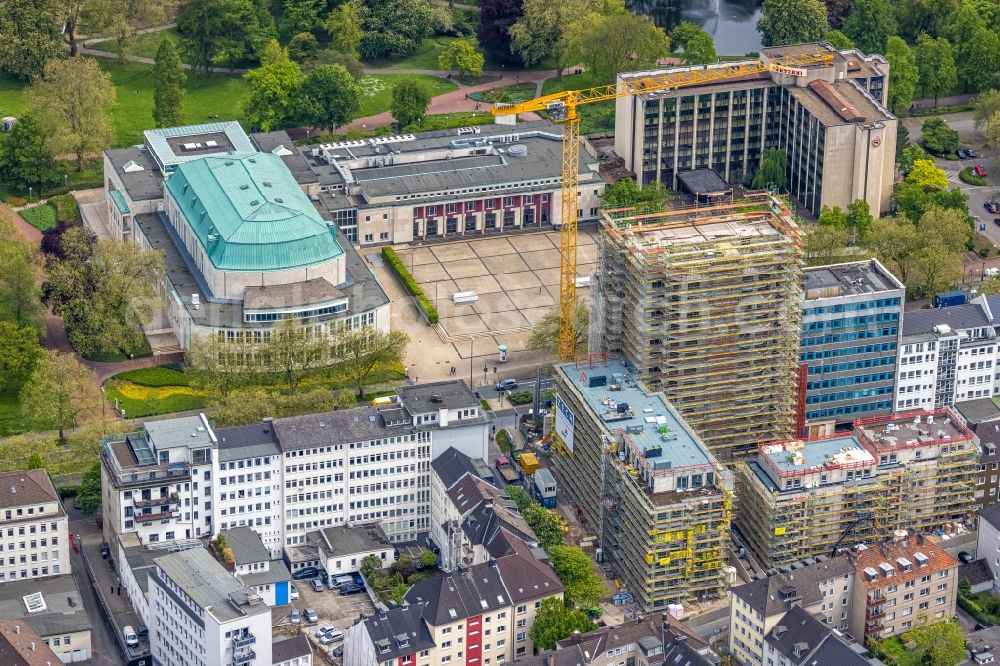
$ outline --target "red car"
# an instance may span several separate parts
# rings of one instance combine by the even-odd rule
[[[987,173],[986,169],[980,164],[976,164],[973,170],[975,175],[981,177],[986,177]]]

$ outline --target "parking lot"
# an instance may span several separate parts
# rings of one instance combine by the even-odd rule
[[[343,643],[339,642],[323,647],[316,638],[316,629],[323,625],[332,625],[343,631],[357,622],[362,614],[371,614],[375,608],[367,594],[340,596],[337,590],[314,591],[308,579],[292,581],[299,592],[299,599],[286,606],[277,607],[272,610],[272,624],[284,632],[292,628],[288,618],[293,607],[301,612],[306,608],[312,608],[317,613],[317,624],[307,624],[303,614],[302,623],[303,632],[308,635],[315,650],[323,650],[328,653]]]
[[[542,232],[486,238],[396,249],[398,254],[439,312],[441,325],[447,336],[462,341],[473,335],[479,341],[492,336],[495,343],[507,345],[512,352],[524,349],[532,325],[556,304],[559,293],[559,231]],[[597,254],[596,231],[580,229],[578,245],[578,276],[589,276],[596,270]],[[452,298],[453,293],[475,291],[479,299],[469,305],[455,305]],[[459,345],[459,353],[469,354],[468,345]]]

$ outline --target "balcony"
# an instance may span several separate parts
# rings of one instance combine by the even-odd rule
[[[168,507],[171,505],[179,505],[180,501],[179,497],[158,497],[160,498],[142,499],[133,499],[133,504],[136,509],[151,508]]]
[[[256,643],[256,637],[252,634],[248,634],[241,637],[233,638],[232,641],[232,647],[235,651],[252,645]]]
[[[870,619],[869,620],[881,617],[885,615],[885,610],[883,606],[875,606],[867,609],[866,615],[866,619]]]
[[[255,652],[251,651],[240,655],[233,655],[231,664],[234,666],[244,666],[252,662],[256,657]]]
[[[179,517],[180,513],[179,511],[162,511],[157,513],[143,514],[136,514],[131,517],[136,523],[148,524],[158,521],[164,521]]]

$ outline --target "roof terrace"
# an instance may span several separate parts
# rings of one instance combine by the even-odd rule
[[[795,440],[759,445],[760,460],[783,479],[806,475],[834,469],[852,469],[875,465],[875,457],[852,435],[835,435],[830,437],[808,440]]]
[[[923,446],[935,446],[943,444],[971,441],[974,435],[948,407],[939,409],[908,412],[856,420],[855,424],[856,434],[861,444],[877,455],[882,453]]]

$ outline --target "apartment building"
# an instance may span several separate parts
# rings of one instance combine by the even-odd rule
[[[979,441],[978,473],[974,497],[979,508],[984,509],[996,503],[1000,492],[1000,452],[997,447],[1000,443],[1000,408],[992,398],[980,398],[956,403],[953,410],[976,435]]]
[[[41,637],[28,623],[15,620],[0,621],[0,662],[8,666],[55,666],[61,662],[57,654],[43,641]]]
[[[633,210],[604,212],[599,236],[600,282],[594,316],[602,336],[596,343],[598,351],[620,354],[649,388],[661,392],[696,431],[715,456],[726,462],[752,453],[756,444],[788,437],[796,427],[796,393],[788,388],[796,385],[802,295],[800,233],[790,208],[778,197],[758,193],[741,200],[693,209],[676,209],[650,215],[636,215]]]
[[[533,645],[527,634],[543,599],[551,597],[562,599],[563,587],[551,568],[537,560],[523,547],[518,551],[489,562],[451,572],[416,584],[405,594],[403,607],[381,611],[347,629],[344,647],[344,666],[418,666],[459,663],[493,666],[510,662],[533,654]]]
[[[157,557],[149,575],[149,630],[150,650],[155,662],[164,666],[272,666],[271,611],[259,596],[241,583],[203,548],[194,548]]]
[[[979,558],[986,561],[991,571],[994,582],[993,588],[1000,587],[997,583],[1000,579],[1000,505],[996,503],[979,511],[976,553]]]
[[[258,532],[249,527],[239,527],[220,531],[219,536],[223,538],[227,547],[231,549],[235,560],[233,573],[240,582],[263,600],[265,604],[272,607],[285,605],[290,602],[291,574],[283,561],[273,559]]]
[[[835,664],[839,666],[867,666],[881,663],[862,656],[863,650],[855,651],[834,631],[822,623],[801,607],[793,607],[782,619],[780,624],[774,627],[765,639],[765,663],[769,666],[810,666],[822,664]]]
[[[685,666],[715,666],[721,662],[720,657],[702,640],[666,615],[654,615],[637,618],[619,625],[602,627],[583,634],[576,634],[558,642],[554,652],[548,651],[518,663],[524,666],[614,666],[623,662],[635,666],[655,666],[659,664],[679,664]]]
[[[805,398],[804,413],[799,416],[805,425],[797,435],[810,437],[832,434],[839,429],[849,428],[856,418],[888,414],[893,411],[898,349],[906,287],[875,258],[865,261],[803,269],[804,287],[799,355],[800,369],[805,366],[804,389]]]
[[[958,560],[943,548],[921,534],[909,537],[903,529],[901,535],[857,552],[855,566],[858,583],[853,591],[850,633],[861,641],[878,640],[903,633],[914,627],[944,618],[954,618],[956,611]]]
[[[52,665],[89,660],[93,655],[91,619],[84,605],[83,598],[73,576],[68,574],[43,578],[25,579],[4,583],[0,597],[0,622],[12,621],[20,625],[30,626],[40,637],[43,644],[48,646],[58,657],[59,661]],[[6,666],[8,662],[0,661]]]
[[[305,191],[315,197],[317,210],[335,221],[348,240],[361,246],[409,243],[416,241],[488,235],[495,233],[558,227],[560,223],[560,206],[562,131],[549,121],[520,122],[516,127],[500,124],[311,145],[297,148],[284,131],[254,134],[252,138],[261,151],[281,156]],[[598,158],[587,143],[579,157],[579,219],[584,222],[596,220],[605,183],[598,172]]]
[[[496,550],[509,536],[537,547],[537,537],[506,494],[477,476],[471,458],[451,448],[433,462],[430,538],[439,549],[441,567],[448,572],[460,567],[480,564],[497,555]]]
[[[958,402],[990,397],[1000,392],[1000,373],[996,372],[998,352],[996,313],[1000,313],[1000,296],[981,296],[964,305],[912,311],[904,316],[896,393],[896,410],[951,406]]]
[[[784,567],[773,575],[731,588],[729,650],[739,664],[759,666],[773,666],[767,659],[767,640],[776,626],[786,625],[785,618],[794,608],[801,608],[829,630],[847,631],[850,620],[850,604],[855,583],[853,564],[845,554],[831,558],[823,555],[802,566]]]
[[[72,573],[68,544],[68,519],[52,481],[43,469],[0,473],[0,534],[4,545],[0,550],[0,583]]]
[[[762,48],[759,58],[765,63],[818,53],[825,54],[830,61],[723,78],[663,91],[620,97],[616,102],[615,149],[642,185],[657,181],[676,191],[681,173],[696,169],[713,169],[730,183],[749,185],[758,170],[763,150],[776,147],[788,155],[787,179],[789,192],[816,217],[823,205],[845,207],[855,200],[864,199],[875,213],[888,210],[892,194],[897,119],[885,108],[890,64],[880,55],[866,55],[854,49],[839,51],[826,42]],[[618,74],[618,82],[623,85],[632,79],[692,72],[694,77],[725,68],[732,69],[738,62]]]
[[[740,467],[736,486],[740,502],[735,522],[749,550],[767,567],[781,566],[830,552],[849,528],[852,542],[870,542],[891,536],[903,524],[917,530],[937,528],[967,517],[974,509],[974,484],[977,473],[978,441],[951,410],[946,409],[857,420],[854,433],[813,439],[784,441],[760,446],[757,458]]]
[[[668,605],[718,596],[723,592],[724,547],[728,540],[733,478],[714,457],[697,433],[662,394],[649,392],[618,358],[611,357],[598,363],[555,365],[555,431],[558,435],[551,468],[561,488],[597,532],[602,560],[610,564],[626,589],[647,612],[666,609]]]
[[[180,539],[193,539],[214,534],[212,519],[212,481],[218,440],[206,417],[202,415],[146,422],[142,431],[104,439],[101,455],[103,532],[105,543],[116,543],[119,535],[135,532],[142,543],[168,542]]]
[[[212,523],[215,532],[248,526],[257,533],[273,559],[280,557],[283,544],[282,535],[282,505],[283,501],[282,458],[273,425],[269,420],[258,424],[216,430],[217,448],[213,477],[217,480],[213,487],[212,506],[206,506],[218,518]]]
[[[167,277],[162,287],[163,309],[145,328],[147,334],[173,333],[184,350],[198,336],[219,336],[226,340],[253,345],[268,339],[276,322],[288,317],[299,319],[314,334],[331,334],[342,327],[357,329],[365,325],[388,331],[389,301],[368,267],[338,230],[331,216],[311,200],[280,155],[260,151],[235,121],[145,131],[142,145],[105,151],[104,166],[108,229],[112,236],[163,252]],[[97,230],[105,224],[102,220],[86,220]]]

